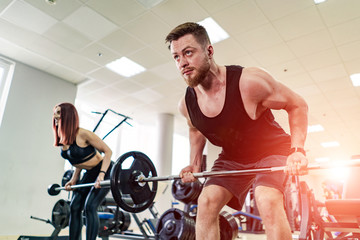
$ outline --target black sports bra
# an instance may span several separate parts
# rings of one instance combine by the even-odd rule
[[[68,149],[66,150],[61,149],[61,156],[65,159],[66,159],[73,165],[82,163],[87,161],[96,155],[97,151],[96,150],[93,146],[89,145],[83,148],[84,147],[79,147],[76,143],[76,141],[74,141],[74,143],[70,145]]]

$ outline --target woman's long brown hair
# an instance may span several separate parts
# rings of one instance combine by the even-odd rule
[[[77,133],[79,129],[79,120],[78,113],[74,105],[70,103],[60,103],[54,107],[54,112],[57,106],[61,107],[60,118],[56,127],[55,122],[54,116],[53,119],[53,128],[55,140],[54,142],[54,146],[69,145],[71,145],[75,141]]]

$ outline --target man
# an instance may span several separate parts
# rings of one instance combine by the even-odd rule
[[[285,239],[292,239],[291,232],[284,209],[283,195],[285,174],[301,174],[306,171],[307,159],[303,148],[307,132],[307,104],[301,97],[274,79],[270,74],[263,70],[255,67],[243,68],[239,66],[220,66],[214,62],[214,50],[205,29],[197,23],[185,23],[178,26],[169,33],[166,40],[177,67],[188,85],[184,98],[179,102],[179,110],[186,117],[189,127],[190,153],[190,165],[181,170],[180,175],[184,182],[195,181],[192,173],[200,171],[202,154],[207,139],[215,145],[223,148],[211,171],[280,166],[286,165],[285,171],[272,173],[231,177],[216,177],[207,179],[206,183],[198,200],[198,208],[196,224],[196,239],[220,239],[218,219],[219,212],[226,204],[235,209],[241,209],[246,195],[250,187],[254,185],[255,193],[255,198],[265,229],[267,238],[276,240]],[[284,109],[288,113],[291,137],[274,121],[271,109]]]

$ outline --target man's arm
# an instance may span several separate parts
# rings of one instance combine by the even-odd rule
[[[183,182],[188,181],[194,181],[195,179],[193,177],[191,173],[195,172],[199,172],[201,168],[202,157],[204,148],[205,147],[206,139],[201,132],[192,125],[186,106],[184,97],[182,98],[179,103],[179,110],[182,115],[187,119],[187,121],[189,128],[190,153],[190,165],[181,170],[180,175],[183,178],[189,173],[191,174],[191,175],[188,180],[183,179]]]
[[[240,89],[244,103],[245,108],[251,119],[256,119],[267,109],[273,109],[278,110],[283,109],[288,113],[292,147],[303,148],[305,143],[307,133],[308,121],[308,108],[307,104],[303,98],[287,87],[275,80],[270,74],[263,70],[258,68],[244,68],[240,83]],[[299,167],[294,167],[292,162],[296,162],[300,161],[302,167],[306,166],[305,159],[297,153],[290,155],[288,159],[288,166],[291,165],[290,168],[297,168]]]

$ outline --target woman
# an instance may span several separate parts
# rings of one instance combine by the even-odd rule
[[[71,103],[62,103],[54,106],[53,121],[53,127],[55,139],[54,146],[61,146],[61,156],[69,161],[75,168],[74,174],[69,182],[65,184],[65,189],[70,191],[72,185],[77,184],[81,170],[85,169],[86,171],[79,184],[95,182],[94,187],[79,188],[74,191],[70,206],[71,210],[69,227],[70,233],[70,239],[74,240],[81,239],[82,217],[83,208],[86,219],[86,240],[95,240],[97,236],[99,227],[99,221],[97,213],[97,209],[109,191],[109,188],[101,188],[100,183],[105,179],[109,179],[110,171],[112,164],[111,158],[112,152],[108,146],[94,133],[79,127],[79,118],[76,108]]]

